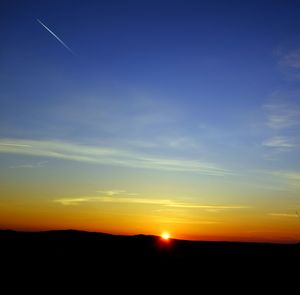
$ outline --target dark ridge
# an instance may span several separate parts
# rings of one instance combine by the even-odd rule
[[[0,257],[1,267],[5,274],[14,278],[29,273],[33,277],[46,273],[53,269],[50,273],[62,277],[69,276],[81,279],[85,277],[97,279],[111,277],[118,279],[127,277],[131,280],[137,277],[149,278],[158,277],[174,277],[188,278],[196,276],[204,280],[239,277],[263,277],[267,274],[275,277],[279,274],[285,274],[300,265],[300,244],[279,244],[257,243],[191,241],[172,239],[165,241],[159,237],[150,235],[143,235],[127,236],[72,230],[56,230],[40,232],[20,232],[9,230],[0,230]],[[299,273],[297,271],[291,275]]]

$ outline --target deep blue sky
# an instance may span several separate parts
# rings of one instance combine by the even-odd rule
[[[103,131],[95,136],[95,128],[86,122],[91,119],[99,120],[99,124],[116,124],[117,116],[121,121],[141,116],[145,111],[149,117],[157,112],[169,120],[176,114],[174,132],[195,134],[199,126],[209,126],[214,129],[238,129],[238,124],[249,124],[248,120],[254,116],[264,116],[264,105],[271,103],[280,104],[282,99],[290,107],[298,104],[297,93],[299,87],[296,60],[286,62],[290,55],[296,54],[300,43],[299,29],[300,25],[300,5],[295,1],[3,1],[1,7],[1,93],[1,131],[5,137],[20,137],[20,133],[31,138],[48,137],[72,139],[80,136],[95,138],[121,136],[118,132]],[[50,34],[35,19],[40,19],[67,44],[77,55],[72,55]],[[106,118],[105,114],[91,114],[91,109],[109,113],[113,118]],[[55,122],[68,130],[56,133]],[[163,122],[156,133],[170,128]],[[147,136],[151,130],[141,130]],[[138,134],[128,134],[134,138]]]
[[[116,179],[110,185],[128,190],[122,179],[125,170],[126,177],[136,177],[143,168],[150,174],[141,179],[145,190],[147,185],[158,190],[176,184],[173,189],[197,200],[197,191],[206,194],[205,200],[219,200],[222,191],[233,202],[254,198],[269,202],[272,195],[279,200],[288,194],[290,203],[283,208],[288,212],[299,206],[300,159],[299,155],[300,81],[300,1],[142,1],[0,1],[0,149],[4,176],[8,167],[37,167],[46,169],[55,163],[62,169],[74,171],[73,161],[86,164],[71,181],[78,183],[78,179],[92,178],[109,168]],[[71,53],[40,24],[38,18],[76,53]],[[86,183],[82,183],[82,191],[90,191]],[[243,194],[250,189],[254,196]],[[15,182],[21,177],[10,175]]]
[[[104,79],[140,87],[149,91],[153,91],[177,98],[183,96],[193,103],[215,103],[220,100],[220,95],[230,103],[249,103],[267,95],[270,87],[278,86],[281,78],[275,69],[276,63],[273,52],[281,46],[292,46],[295,38],[299,38],[298,33],[300,13],[295,1],[232,1],[86,1],[5,1],[1,12],[1,35],[2,53],[1,65],[8,78],[8,87],[16,88],[12,81],[26,74],[27,80],[24,86],[43,93],[54,87],[60,88],[65,86],[66,75],[71,84],[79,83],[90,89],[102,83]],[[56,40],[43,32],[42,27],[37,25],[36,18],[40,19],[55,32],[78,54],[77,58],[70,56],[59,45]],[[50,72],[56,72],[58,77],[63,76],[63,86],[58,82],[38,83],[37,78],[46,79]],[[15,79],[10,79],[9,74],[13,75]]]

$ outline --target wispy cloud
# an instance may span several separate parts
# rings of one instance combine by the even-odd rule
[[[290,213],[268,213],[269,216],[277,217],[281,217],[294,218],[299,218],[299,217],[296,212],[292,214]]]
[[[298,181],[300,185],[300,172],[298,171],[273,171],[269,173],[273,174],[272,175],[289,180]]]
[[[229,170],[223,168],[213,163],[202,162],[195,160],[179,159],[153,156],[136,152],[125,150],[106,147],[93,146],[83,145],[59,141],[32,140],[12,139],[0,139],[0,153],[7,153],[53,158],[91,163],[118,166],[147,169],[153,169],[169,171],[181,171],[192,172],[215,176],[222,176],[232,174]]]
[[[291,50],[290,51],[283,54],[281,54],[281,58],[279,62],[280,64],[280,65],[297,69],[300,69],[300,48],[295,49]]]
[[[249,206],[233,205],[206,205],[195,203],[173,203],[169,205],[170,207],[187,208],[194,208],[212,210],[220,210],[237,209],[247,209],[251,208]]]
[[[84,197],[72,198],[62,198],[53,200],[55,203],[59,203],[63,205],[78,205],[82,203],[89,202],[115,203],[122,204],[135,204],[152,205],[156,205],[165,207],[180,208],[196,209],[211,210],[213,209],[218,210],[227,210],[248,209],[252,207],[241,205],[232,205],[206,204],[194,203],[180,202],[168,199],[141,198],[131,197],[126,197],[104,196],[82,196]]]
[[[107,190],[101,191],[103,190],[99,190],[95,192],[109,196],[124,195],[136,196],[139,194],[135,193],[130,193],[125,190]]]
[[[272,177],[273,181],[275,181],[277,186],[278,184],[281,188],[281,189],[294,192],[299,193],[300,185],[300,172],[298,171],[291,171],[279,170],[275,171],[273,170],[271,171],[260,171]]]
[[[265,110],[265,125],[267,128],[265,129],[266,137],[261,143],[261,145],[270,149],[271,155],[267,153],[266,158],[271,159],[275,159],[274,156],[279,153],[284,152],[290,151],[299,147],[299,139],[297,135],[297,128],[299,127],[300,119],[300,111],[299,107],[290,103],[286,102],[282,102],[278,98],[277,100],[268,104],[264,105],[263,109]]]
[[[78,205],[82,203],[91,202],[89,201],[97,200],[97,198],[93,197],[80,197],[76,198],[62,198],[54,200],[55,203],[58,203],[62,205],[69,206]]]
[[[21,147],[30,148],[33,146],[25,144],[21,144],[6,142],[1,142],[1,145],[5,147],[5,146],[10,147]]]
[[[155,137],[150,140],[140,140],[138,139],[130,140],[126,143],[133,146],[140,147],[148,149],[158,149],[162,148],[171,149],[179,149],[177,150],[184,149],[197,149],[201,148],[201,144],[197,142],[192,138],[185,136],[158,136],[160,137]]]
[[[285,129],[294,126],[299,125],[299,123],[300,113],[298,109],[296,109],[289,105],[282,103],[270,103],[265,105],[264,104],[264,108],[267,112],[267,126],[273,129]]]
[[[45,166],[46,163],[47,165],[48,161],[40,161],[40,162],[29,164],[11,165],[13,166],[8,167],[13,169],[16,168],[41,168]]]
[[[173,201],[166,199],[157,199],[145,198],[141,198],[121,197],[109,197],[103,196],[97,198],[98,201],[108,203],[122,203],[143,204],[156,205],[171,206],[173,203]]]
[[[291,138],[286,137],[282,136],[275,136],[273,137],[272,137],[263,141],[262,145],[264,146],[276,148],[290,149],[296,147],[297,145],[293,143]]]
[[[211,225],[223,223],[221,221],[207,220],[195,220],[188,218],[167,217],[162,216],[153,216],[156,217],[161,223],[174,224],[184,224],[207,225]]]

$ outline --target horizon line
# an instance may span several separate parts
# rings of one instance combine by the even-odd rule
[[[138,237],[136,236],[153,237],[161,240],[161,236],[156,234],[141,234],[143,233],[135,234],[122,234],[93,231],[68,228],[69,229],[59,229],[37,230],[19,230],[7,228],[6,229],[0,228],[0,233],[3,232],[27,233],[40,233],[63,232],[71,232],[106,235],[118,237]],[[278,241],[274,241],[244,240],[230,240],[232,239],[224,240],[211,240],[189,239],[177,238],[170,237],[170,240],[175,241],[197,242],[202,243],[226,243],[231,244],[229,243],[238,244],[260,244],[283,245],[300,245],[300,241],[290,241],[284,240],[280,242]]]

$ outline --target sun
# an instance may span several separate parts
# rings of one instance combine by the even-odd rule
[[[161,237],[162,239],[167,241],[168,239],[169,241],[170,235],[168,232],[163,232],[161,235]]]

